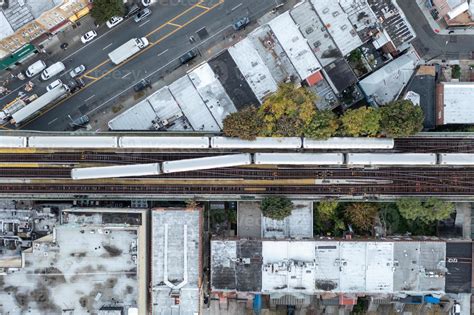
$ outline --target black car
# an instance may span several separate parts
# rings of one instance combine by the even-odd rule
[[[197,54],[194,50],[190,50],[179,58],[179,60],[181,64],[185,64],[192,60],[193,59],[197,56]]]
[[[127,7],[126,14],[125,13],[124,18],[127,18],[133,15],[139,11],[140,11],[140,8],[135,4],[134,4],[129,7]]]
[[[76,78],[67,82],[67,86],[69,87],[71,93],[73,93],[85,86],[85,82],[80,78]]]
[[[147,88],[151,88],[151,84],[150,80],[146,79],[142,79],[141,81],[137,83],[134,87],[134,91],[137,92],[141,91]]]
[[[87,115],[83,115],[76,119],[75,119],[69,123],[69,126],[73,129],[75,130],[83,127],[87,124],[88,124],[90,120],[88,116]]]

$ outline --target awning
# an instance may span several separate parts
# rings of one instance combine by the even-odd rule
[[[321,73],[321,71],[317,71],[317,72],[310,75],[306,80],[309,86],[312,86],[316,84],[324,79]]]
[[[73,15],[70,18],[69,16],[69,21],[73,22],[73,23],[75,22],[89,13],[90,11],[89,7],[86,7],[77,12]]]
[[[0,61],[0,70],[3,70],[16,63],[20,61],[25,59],[35,52],[36,52],[36,48],[32,45],[30,44],[26,44],[16,51],[7,57],[1,60]]]

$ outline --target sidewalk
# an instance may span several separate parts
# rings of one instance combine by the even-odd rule
[[[422,12],[425,17],[426,20],[430,26],[433,31],[434,32],[441,35],[474,35],[474,28],[470,27],[467,27],[463,29],[447,29],[442,26],[437,22],[436,22],[430,13],[431,8],[426,7],[426,0],[416,0],[416,2],[418,6]]]

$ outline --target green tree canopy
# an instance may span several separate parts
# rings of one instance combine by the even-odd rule
[[[348,136],[358,137],[359,136],[375,136],[379,133],[380,129],[380,125],[381,115],[379,111],[373,108],[369,107],[361,107],[357,109],[350,109],[345,112],[341,119],[343,129],[343,133]]]
[[[294,206],[292,202],[288,198],[284,197],[275,197],[267,197],[263,199],[260,206],[262,213],[265,217],[271,218],[277,220],[282,220],[290,215],[291,215]]]
[[[114,16],[123,16],[124,12],[124,5],[122,0],[94,0],[93,5],[91,12],[92,17],[96,20],[97,23],[103,23],[107,21]]]
[[[266,136],[285,137],[302,135],[305,127],[311,122],[316,111],[314,102],[316,97],[312,92],[303,87],[297,88],[292,84],[281,84],[276,92],[267,98],[259,109],[259,115],[262,121],[262,130],[261,135]]]
[[[381,109],[381,125],[383,130],[388,136],[395,137],[401,137],[415,134],[423,129],[424,114],[422,108],[413,104],[410,100],[398,100],[384,105]]]
[[[374,227],[375,219],[378,214],[379,209],[377,205],[373,203],[352,203],[345,208],[344,216],[348,222],[352,224],[356,229],[363,231],[369,231]]]
[[[223,132],[225,136],[232,137],[239,137],[246,140],[254,140],[258,134],[261,128],[261,123],[258,118],[257,111],[255,107],[250,106],[243,109],[237,112],[229,114],[230,115],[226,116],[223,122]]]
[[[306,127],[304,132],[305,136],[309,138],[320,139],[326,139],[335,135],[339,127],[339,123],[337,118],[335,114],[330,110],[317,111],[313,118],[310,122]]]
[[[337,218],[336,211],[339,204],[338,201],[334,200],[323,200],[318,203],[317,207],[318,213],[322,221],[326,221],[331,220]]]
[[[401,216],[407,220],[414,221],[418,220],[424,223],[431,223],[437,221],[443,220],[449,217],[454,210],[454,204],[450,202],[445,202],[436,198],[430,198],[425,201],[415,198],[405,198],[397,200],[397,206],[399,210]]]

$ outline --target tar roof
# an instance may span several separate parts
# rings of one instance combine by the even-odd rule
[[[448,242],[446,245],[446,266],[448,270],[446,277],[446,292],[451,293],[471,293],[472,281],[472,253],[473,251],[472,242]]]
[[[405,91],[412,91],[420,95],[420,105],[423,110],[424,116],[424,127],[428,129],[435,128],[436,124],[435,97],[435,93],[436,81],[435,76],[431,75],[415,75],[413,79],[410,82]]]
[[[276,91],[278,87],[276,82],[272,76],[269,70],[253,45],[250,39],[246,38],[237,43],[228,50],[242,74],[243,74],[258,100],[263,103],[264,98]]]
[[[326,66],[324,69],[329,78],[335,86],[337,90],[341,93],[345,89],[353,85],[358,82],[357,78],[348,63],[342,57],[334,62]]]
[[[310,0],[317,13],[329,32],[334,41],[343,55],[347,55],[353,50],[362,45],[362,42],[357,33],[349,21],[348,16],[341,7],[338,1],[330,0]]]
[[[320,65],[314,54],[292,18],[289,12],[285,12],[272,20],[268,23],[279,42],[285,51],[302,80],[306,79],[320,68]]]
[[[200,258],[200,210],[170,209],[157,209],[152,211],[152,301],[154,314],[192,314],[199,311],[199,290],[200,280],[199,276]],[[170,294],[175,291],[179,292],[179,305],[176,301]]]

